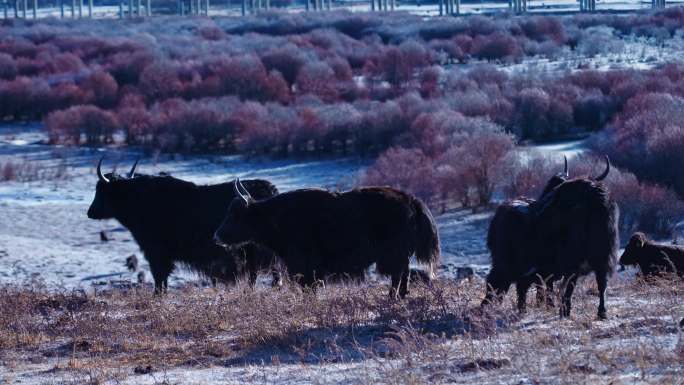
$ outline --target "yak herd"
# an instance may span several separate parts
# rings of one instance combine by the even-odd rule
[[[436,223],[426,204],[416,197],[391,187],[363,187],[344,192],[336,192],[319,189],[302,189],[280,193],[272,183],[257,179],[202,186],[164,174],[154,175],[136,174],[137,161],[128,174],[103,173],[101,158],[97,166],[96,194],[87,214],[90,219],[116,219],[130,231],[149,263],[157,295],[166,292],[168,278],[178,262],[210,278],[213,283],[232,283],[244,275],[253,286],[260,271],[270,271],[273,285],[280,285],[282,272],[290,279],[312,289],[321,283],[337,280],[362,281],[368,269],[375,263],[377,273],[391,277],[390,298],[404,298],[408,293],[410,279],[434,279],[434,268],[440,258],[440,243]],[[526,295],[530,287],[536,286],[538,301],[553,305],[554,283],[560,281],[561,302],[559,306],[561,318],[570,315],[572,294],[578,278],[594,272],[599,296],[598,318],[606,318],[605,295],[608,279],[618,265],[638,265],[645,276],[666,271],[684,273],[684,247],[656,245],[639,232],[634,234],[619,262],[618,207],[603,182],[611,168],[607,156],[605,171],[597,177],[570,178],[566,158],[564,171],[550,178],[538,199],[520,198],[500,204],[492,218],[487,235],[487,245],[491,253],[492,265],[487,277],[483,307],[499,301],[513,283],[516,287],[519,311],[525,311]],[[409,264],[413,255],[428,271],[410,269]]]

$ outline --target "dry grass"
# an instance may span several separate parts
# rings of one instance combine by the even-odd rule
[[[58,165],[53,167],[47,167],[39,162],[25,159],[19,160],[9,160],[5,162],[0,162],[0,182],[12,181],[29,182],[40,180],[51,180],[66,179],[68,175],[66,163],[66,159],[62,159]]]
[[[408,299],[394,303],[386,297],[387,285],[369,284],[358,286],[333,285],[312,294],[290,285],[280,289],[249,290],[243,285],[228,289],[205,289],[190,287],[174,290],[162,298],[153,297],[148,288],[94,292],[49,290],[39,285],[0,286],[0,380],[25,379],[29,368],[41,368],[33,374],[34,383],[119,383],[134,380],[142,375],[155,377],[154,383],[165,383],[166,372],[175,368],[186,370],[209,368],[233,368],[256,364],[265,371],[288,364],[310,369],[346,364],[351,370],[344,377],[354,383],[529,383],[606,383],[620,379],[643,383],[682,384],[684,348],[676,325],[684,314],[684,282],[680,279],[658,281],[648,284],[624,277],[611,282],[608,321],[595,320],[597,302],[593,280],[587,278],[576,291],[572,318],[559,321],[555,310],[531,306],[526,316],[515,315],[512,294],[502,305],[484,313],[478,309],[484,282],[439,280],[431,287],[414,286]],[[337,377],[322,377],[314,382],[335,382]]]

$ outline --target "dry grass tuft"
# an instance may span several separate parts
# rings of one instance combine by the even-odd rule
[[[609,289],[609,321],[595,320],[597,302],[593,280],[587,278],[576,291],[572,318],[560,320],[553,309],[530,306],[527,316],[514,313],[513,294],[501,305],[483,312],[479,307],[484,285],[480,278],[469,281],[438,280],[430,287],[415,284],[408,299],[394,302],[387,298],[385,284],[332,285],[313,293],[288,285],[280,289],[249,289],[244,285],[227,289],[180,288],[159,299],[146,288],[89,292],[81,290],[50,290],[38,284],[0,287],[0,369],[0,379],[9,380],[9,373],[24,373],[29,364],[42,368],[38,382],[77,383],[124,382],[141,375],[164,379],[166,371],[175,369],[196,370],[207,368],[232,368],[256,364],[265,371],[287,365],[320,368],[342,365],[354,369],[347,375],[357,383],[479,383],[522,382],[545,383],[604,382],[629,379],[655,383],[681,383],[684,350],[677,324],[684,314],[684,282],[680,279],[661,279],[650,283],[623,277],[614,279]]]
[[[41,180],[57,180],[66,179],[68,176],[67,166],[64,158],[56,167],[47,167],[39,162],[23,159],[19,161],[13,160],[9,160],[5,162],[0,162],[0,182],[16,181],[21,182],[29,182]]]

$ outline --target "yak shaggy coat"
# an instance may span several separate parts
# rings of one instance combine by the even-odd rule
[[[181,263],[209,277],[214,281],[233,282],[239,272],[237,261],[246,256],[249,263],[247,267],[251,280],[256,279],[256,271],[272,259],[272,253],[249,245],[239,250],[228,251],[214,243],[213,236],[234,196],[232,183],[203,186],[168,176],[134,175],[135,165],[127,177],[112,174],[102,175],[100,162],[97,169],[98,179],[95,197],[88,211],[88,217],[92,219],[116,219],[131,232],[148,262],[155,281],[155,291],[159,293],[167,288],[168,277],[174,269],[176,263]],[[268,198],[278,193],[271,183],[261,180],[251,180],[244,182],[257,198]]]
[[[329,276],[359,278],[363,277],[366,269],[375,263],[379,274],[392,276],[391,296],[404,296],[408,293],[409,261],[414,252],[419,262],[433,266],[439,259],[439,238],[434,220],[429,210],[422,201],[401,191],[387,187],[376,187],[362,188],[340,193],[317,189],[305,189],[288,192],[260,201],[255,201],[236,183],[236,191],[242,191],[242,197],[234,199],[223,224],[216,232],[217,243],[238,244],[251,241],[262,244],[275,251],[292,277],[300,277],[302,285],[310,285],[319,279],[325,279]]]

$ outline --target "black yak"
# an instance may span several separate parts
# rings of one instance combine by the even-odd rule
[[[655,243],[649,240],[641,231],[633,234],[620,259],[620,265],[638,265],[641,271],[644,276],[656,275],[663,272],[669,272],[676,273],[681,276],[684,276],[684,247],[672,245],[663,245]]]
[[[519,308],[525,300],[526,292],[529,287],[525,282],[533,282],[535,274],[553,280],[563,277],[563,293],[560,311],[561,317],[569,316],[571,308],[571,299],[578,277],[594,272],[597,282],[600,300],[597,314],[601,318],[606,318],[605,297],[608,276],[614,271],[617,262],[619,210],[606,188],[601,182],[608,174],[611,165],[606,157],[606,169],[603,174],[594,179],[582,178],[565,181],[541,197],[538,201],[529,203],[526,207],[526,226],[514,234],[519,237],[517,245],[525,248],[493,262],[491,270],[487,278],[487,292],[484,303],[490,302],[494,295],[505,293],[513,282],[523,282],[518,293]]]
[[[214,243],[213,236],[234,196],[232,184],[228,183],[206,186],[201,186],[166,175],[161,176],[135,175],[136,162],[126,178],[112,173],[103,176],[101,169],[102,158],[97,167],[98,179],[95,196],[87,214],[90,219],[116,219],[131,232],[148,262],[155,282],[155,292],[160,293],[167,289],[167,280],[177,263],[181,263],[211,278],[213,283],[234,281],[238,270],[238,261],[244,257],[248,262],[249,281],[253,284],[258,270],[272,262],[273,253],[253,245],[246,245],[241,249],[228,251]],[[258,200],[277,195],[277,189],[270,182],[262,180],[245,181],[246,186]],[[274,283],[278,279],[274,274]]]
[[[530,205],[537,201],[533,199],[520,197],[512,201],[505,202],[498,207],[490,223],[487,236],[487,244],[492,257],[492,269],[496,274],[501,271],[510,276],[511,283],[515,283],[518,296],[518,309],[524,312],[527,289],[536,281],[543,280],[544,287],[537,286],[537,298],[539,304],[546,298],[547,305],[553,305],[552,297],[554,277],[544,277],[537,274],[526,274],[528,271],[517,271],[525,268],[525,264],[529,258],[529,251],[528,240],[531,229],[531,217]],[[550,178],[540,195],[540,199],[569,178],[567,158],[564,156],[564,170]]]
[[[439,238],[434,220],[429,210],[422,201],[406,193],[387,187],[367,187],[339,193],[318,189],[304,189],[288,192],[256,202],[237,180],[234,186],[238,198],[233,199],[224,222],[216,232],[215,238],[218,243],[232,245],[254,242],[274,250],[292,277],[301,277],[300,283],[308,287],[318,280],[330,277],[345,277],[360,278],[374,262],[378,273],[391,276],[390,297],[407,296],[410,258],[415,252],[418,262],[428,265],[430,276],[434,265],[439,259]]]

